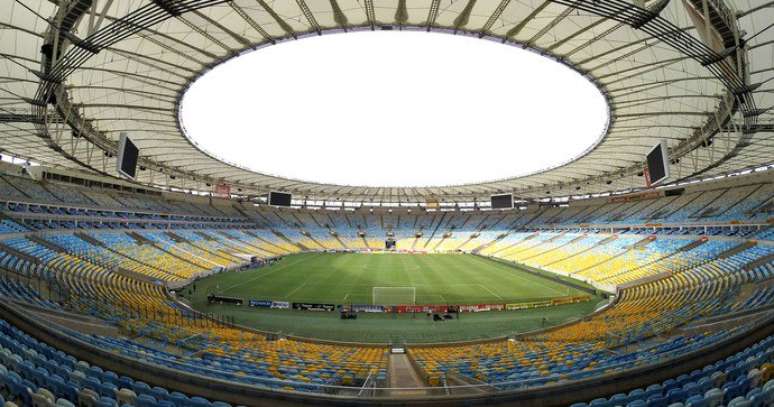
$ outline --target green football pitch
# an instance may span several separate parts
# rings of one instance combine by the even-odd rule
[[[220,273],[197,281],[195,292],[190,285],[178,293],[195,308],[203,312],[233,318],[236,323],[258,329],[282,334],[338,341],[412,343],[457,341],[490,338],[544,328],[578,318],[593,312],[603,299],[593,294],[591,301],[541,308],[500,312],[462,313],[459,319],[443,322],[434,322],[425,315],[403,314],[377,314],[361,313],[357,320],[340,320],[337,313],[265,309],[242,306],[207,304],[206,296],[211,293],[244,299],[341,304],[374,304],[374,287],[404,287],[396,298],[377,294],[377,300],[406,299],[410,290],[416,304],[465,304],[526,302],[571,295],[585,295],[589,293],[554,280],[527,272],[516,265],[505,264],[473,255],[441,254],[370,254],[348,253],[307,253],[288,256],[272,266],[237,272]]]
[[[384,305],[407,304],[465,304],[510,303],[586,294],[576,289],[520,270],[512,266],[472,255],[450,254],[417,254],[307,253],[286,257],[274,266],[237,273],[224,273],[197,283],[197,292],[215,293],[220,295],[250,299],[339,304],[373,304]]]

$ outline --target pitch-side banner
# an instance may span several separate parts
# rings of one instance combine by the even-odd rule
[[[360,304],[351,304],[351,310],[355,312],[378,313],[384,313],[384,307],[380,305]]]
[[[267,308],[271,308],[272,304],[272,301],[268,300],[249,300],[249,301],[248,305],[252,307]]]
[[[474,305],[463,305],[459,306],[460,311],[465,312],[479,312],[498,311],[502,311],[507,307],[503,304],[476,304]]]
[[[292,308],[297,310],[316,311],[325,311],[330,312],[335,310],[336,306],[333,304],[304,303],[292,303]]]

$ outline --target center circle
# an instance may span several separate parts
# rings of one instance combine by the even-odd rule
[[[302,40],[283,42],[232,58],[201,75],[186,89],[179,107],[179,119],[184,133],[197,147],[219,159],[264,174],[311,182],[378,187],[407,187],[461,185],[527,175],[568,163],[593,148],[606,133],[610,113],[605,97],[592,82],[564,64],[522,48],[467,36],[419,31],[359,31],[353,33],[307,37]]]

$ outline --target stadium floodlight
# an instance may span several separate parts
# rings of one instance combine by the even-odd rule
[[[372,287],[372,305],[414,305],[416,301],[416,287]]]

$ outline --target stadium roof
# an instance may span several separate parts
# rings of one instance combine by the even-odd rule
[[[634,1],[557,0],[513,1],[439,0],[395,1],[373,0],[236,0],[76,1],[8,0],[0,17],[0,151],[44,164],[115,175],[115,157],[119,131],[129,131],[142,151],[138,183],[203,191],[220,182],[253,194],[279,190],[319,200],[409,202],[426,200],[465,201],[511,191],[524,198],[642,188],[643,155],[659,140],[667,139],[674,162],[672,169],[675,179],[713,176],[774,163],[773,111],[774,100],[774,9],[771,1],[674,0]],[[593,80],[607,96],[612,111],[608,132],[596,147],[571,163],[533,175],[476,184],[445,187],[360,187],[304,182],[262,174],[228,164],[195,147],[181,132],[177,116],[180,98],[191,83],[210,68],[245,51],[330,32],[397,29],[438,31],[511,43],[557,58]]]

